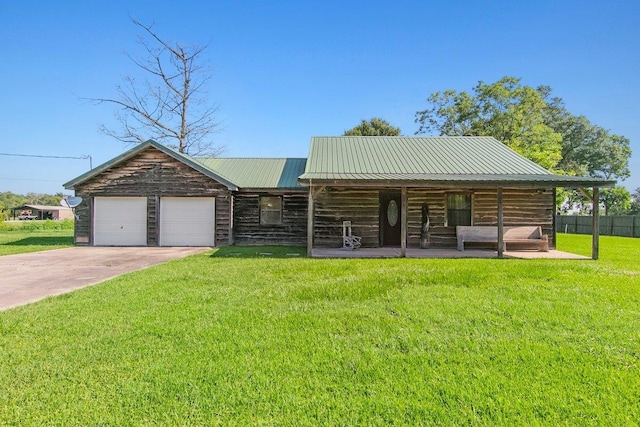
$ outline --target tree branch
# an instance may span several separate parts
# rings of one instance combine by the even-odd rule
[[[214,146],[207,137],[218,131],[219,123],[215,121],[214,116],[218,109],[217,105],[210,106],[203,97],[207,84],[211,81],[210,69],[199,63],[202,53],[207,49],[206,45],[186,48],[179,44],[170,44],[157,35],[152,25],[146,25],[132,18],[133,24],[143,29],[157,47],[140,37],[140,43],[146,53],[146,60],[137,60],[127,53],[127,57],[155,83],[145,80],[138,82],[132,77],[123,77],[123,84],[116,87],[118,97],[83,98],[95,104],[111,104],[119,109],[115,116],[121,128],[120,130],[109,129],[104,125],[99,129],[104,134],[127,143],[136,143],[144,141],[150,137],[160,140],[173,140],[175,148],[186,154],[197,151],[199,153],[218,153],[222,150]]]

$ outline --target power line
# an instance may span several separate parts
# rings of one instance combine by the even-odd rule
[[[0,153],[0,155],[7,156],[25,157],[38,158],[48,158],[65,159],[69,159],[90,160],[90,169],[92,169],[92,157],[89,155],[85,155],[80,157],[66,156],[39,155],[29,154],[20,154],[4,153]]]
[[[0,153],[0,155],[10,156],[29,157],[50,158],[71,159],[87,159],[91,156],[74,157],[68,156],[62,156],[40,155],[22,154]]]
[[[57,183],[63,180],[62,178],[54,180],[55,179],[45,179],[25,178],[21,178],[9,177],[11,178],[5,177],[0,177],[0,181],[32,181],[49,182],[53,182]]]

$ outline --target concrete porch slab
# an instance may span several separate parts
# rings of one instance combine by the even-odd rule
[[[316,248],[312,250],[312,258],[399,258],[401,254],[400,248],[362,248],[353,250],[338,248]],[[474,249],[459,251],[456,249],[407,249],[406,254],[406,258],[497,258],[497,251],[492,250]],[[550,250],[549,252],[531,251],[521,250],[523,251],[504,251],[504,258],[531,259],[578,259],[587,260],[591,258],[579,255],[556,250]]]

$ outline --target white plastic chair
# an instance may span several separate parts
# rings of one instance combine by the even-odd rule
[[[343,221],[343,249],[349,249],[353,250],[361,247],[361,237],[352,235],[352,225],[351,221]]]

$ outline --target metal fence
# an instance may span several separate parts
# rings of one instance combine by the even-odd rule
[[[601,216],[599,219],[599,231],[600,235],[606,235],[632,237],[640,237],[640,216]],[[592,216],[566,216],[556,215],[556,232],[578,234],[592,234]]]

